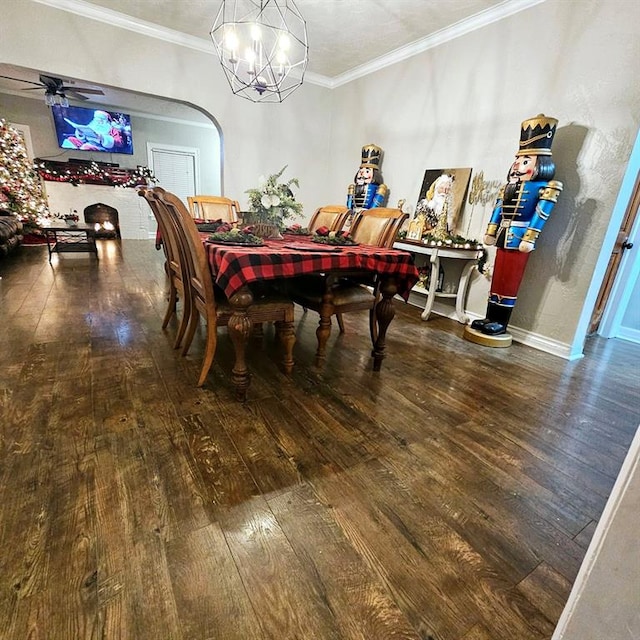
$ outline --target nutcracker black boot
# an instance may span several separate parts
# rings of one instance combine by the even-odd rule
[[[487,311],[488,322],[480,321],[485,323],[477,329],[487,335],[499,335],[505,333],[509,322],[513,307],[507,307],[495,304],[496,303],[489,303]]]
[[[486,317],[482,319],[477,319],[473,321],[470,326],[473,330],[481,331],[483,327],[487,324],[491,322],[491,319],[489,318],[491,303],[489,303],[486,312]]]

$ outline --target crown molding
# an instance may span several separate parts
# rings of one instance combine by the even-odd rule
[[[406,45],[331,79],[331,88],[338,87],[407,59],[448,42],[529,8],[542,3],[547,0],[506,0],[500,4],[476,14],[418,40]]]
[[[93,20],[167,42],[192,49],[212,55],[217,56],[213,42],[205,39],[196,37],[165,27],[129,16],[113,10],[97,6],[83,0],[31,0],[34,2],[65,11]]]
[[[305,73],[305,81],[326,88],[333,89],[407,59],[432,48],[436,47],[546,1],[544,0],[505,0],[502,3],[391,52],[333,78],[312,72]],[[217,57],[213,42],[128,16],[113,10],[97,6],[83,0],[32,0],[34,2],[144,35],[177,45],[187,47]]]

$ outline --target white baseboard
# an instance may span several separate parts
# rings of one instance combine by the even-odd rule
[[[618,335],[615,337],[625,340],[638,344],[640,344],[640,330],[622,326],[620,326]]]
[[[582,353],[571,353],[571,345],[553,339],[536,333],[523,330],[510,324],[508,328],[509,332],[513,336],[513,340],[526,345],[570,361],[581,359],[585,355]]]
[[[556,356],[571,361],[579,359],[583,357],[583,353],[572,353],[570,344],[564,343],[542,335],[522,329],[510,324],[509,331],[515,341]],[[458,321],[458,318],[455,312],[455,307],[439,302],[436,299],[431,312]],[[423,296],[413,298],[414,294],[410,294],[409,303],[420,308],[424,308],[425,297]],[[469,317],[469,322],[484,317],[467,311],[465,312]]]

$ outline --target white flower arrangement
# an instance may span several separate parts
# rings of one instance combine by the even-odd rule
[[[258,180],[258,188],[250,189],[245,192],[249,195],[249,210],[254,214],[253,221],[273,224],[277,225],[280,229],[284,229],[284,220],[301,215],[303,207],[301,203],[297,202],[291,186],[299,187],[298,178],[293,178],[283,184],[278,181],[286,169],[286,165],[277,173],[267,177],[261,176]]]

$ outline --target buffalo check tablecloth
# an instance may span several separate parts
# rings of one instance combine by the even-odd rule
[[[204,233],[203,240],[214,281],[230,298],[245,286],[260,281],[295,277],[315,273],[328,273],[362,271],[396,278],[397,292],[406,300],[412,287],[418,281],[418,273],[412,254],[405,251],[365,245],[334,247],[313,243],[309,239],[292,237],[265,240],[263,246],[241,246],[216,244],[208,241]]]

